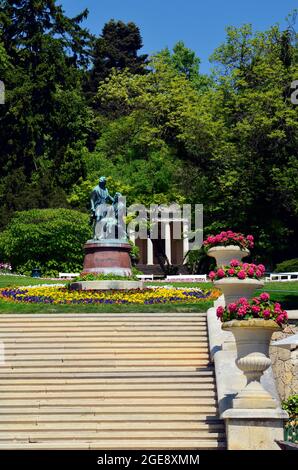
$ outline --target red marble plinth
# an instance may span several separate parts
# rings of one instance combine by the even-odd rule
[[[132,273],[131,268],[132,268],[130,256],[131,245],[128,243],[115,240],[108,240],[94,241],[92,240],[87,242],[84,247],[85,253],[83,272],[86,273],[113,274],[123,276],[131,276]]]

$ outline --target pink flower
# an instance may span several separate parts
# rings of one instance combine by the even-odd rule
[[[242,266],[242,268],[246,270],[246,268],[247,270],[250,266],[252,266],[247,263],[243,263]]]
[[[258,278],[261,278],[263,274],[260,270],[257,270],[256,273],[255,273]]]
[[[233,268],[231,268],[228,270],[228,274],[231,276],[235,275],[235,269]]]
[[[284,321],[288,320],[288,313],[285,311],[283,311]]]
[[[234,259],[230,261],[230,266],[232,267],[236,267],[240,266],[240,262],[238,260]]]
[[[214,271],[211,271],[209,274],[209,279],[210,277],[211,281],[213,281],[216,275]]]
[[[237,305],[236,303],[232,303],[228,305],[228,309],[230,313],[235,313],[233,312],[237,311]]]
[[[261,308],[258,306],[252,306],[251,309],[254,314],[256,314],[260,312]]]
[[[254,275],[254,269],[253,268],[249,268],[247,271],[248,276],[253,277]]]
[[[262,264],[260,264],[257,266],[258,270],[262,272],[263,275],[265,271],[265,266]]]
[[[244,297],[243,297],[238,300],[238,304],[245,305],[249,304],[248,303],[248,299]]]
[[[246,278],[246,274],[245,271],[239,271],[237,275],[237,276],[239,279],[244,280]]]
[[[265,293],[261,293],[259,297],[263,302],[267,302],[270,298],[270,295],[268,293],[264,292]]]
[[[253,242],[254,240],[254,239],[253,235],[247,235],[247,237],[246,237],[248,241]]]
[[[283,323],[284,319],[284,315],[282,314],[278,315],[278,317],[276,318],[276,322],[280,324]]]
[[[271,313],[269,309],[265,309],[263,312],[263,317],[266,319],[270,318]]]
[[[221,306],[220,305],[217,309],[216,313],[218,318],[221,318],[223,316],[224,312],[224,308]]]
[[[219,270],[218,268],[217,274],[219,278],[221,278],[225,277],[225,272],[221,267]]]
[[[243,306],[241,306],[238,310],[238,316],[243,317],[241,316],[245,316],[247,313],[247,307]]]

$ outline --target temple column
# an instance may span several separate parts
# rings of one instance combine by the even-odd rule
[[[170,222],[165,222],[165,252],[167,257],[170,264],[172,263],[171,248],[171,235]]]
[[[184,265],[186,262],[185,257],[189,251],[189,240],[188,236],[189,226],[187,221],[183,221],[183,251]]]
[[[153,243],[152,241],[148,236],[147,241],[147,265],[154,265],[153,248]]]

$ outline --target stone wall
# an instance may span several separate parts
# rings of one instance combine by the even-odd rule
[[[278,347],[270,347],[270,355],[272,362],[272,366],[278,392],[281,400],[287,399],[290,395],[298,393],[298,348],[297,346],[291,350]],[[282,332],[275,333],[272,339],[275,340],[282,339],[292,334],[298,333],[298,324],[295,322],[289,326]]]

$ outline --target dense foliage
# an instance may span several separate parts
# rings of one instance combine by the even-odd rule
[[[31,275],[32,269],[40,268],[43,276],[57,276],[59,272],[81,272],[83,265],[83,252],[82,247],[91,234],[88,215],[76,211],[65,209],[53,209],[39,210],[35,209],[30,211],[16,212],[6,229],[0,236],[0,252],[4,259],[9,259],[12,264],[13,271],[22,274]]]
[[[281,263],[277,264],[276,269],[275,267],[275,272],[298,272],[298,258],[294,258],[296,259],[286,260]]]
[[[67,207],[86,212],[90,191],[101,173],[107,175],[110,192],[119,191],[128,196],[128,203],[204,203],[205,235],[230,228],[238,232],[253,233],[256,241],[254,256],[265,261],[269,269],[284,260],[298,255],[297,217],[298,213],[298,107],[291,103],[291,83],[298,78],[298,54],[297,39],[292,19],[285,31],[275,26],[264,32],[255,33],[249,25],[228,28],[226,41],[213,53],[214,72],[211,77],[200,74],[200,59],[179,40],[172,50],[164,49],[151,58],[140,54],[142,43],[141,32],[135,24],[112,20],[105,25],[99,38],[93,36],[81,26],[88,13],[84,11],[75,18],[68,18],[55,0],[0,0],[0,78],[6,85],[6,104],[0,106],[0,230],[5,229],[15,211]]]

